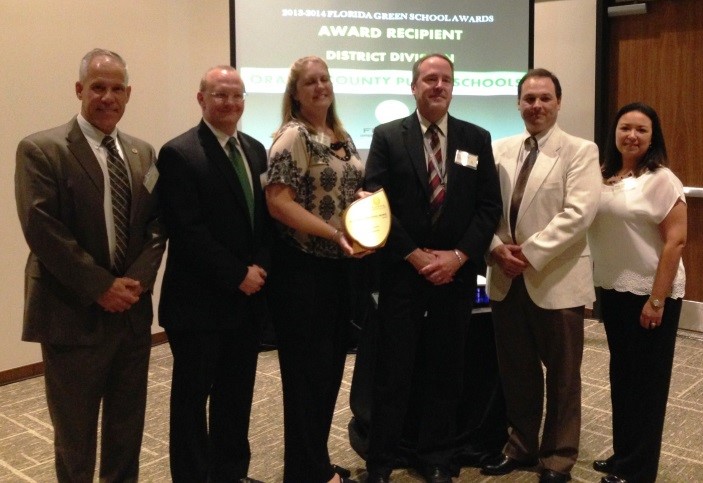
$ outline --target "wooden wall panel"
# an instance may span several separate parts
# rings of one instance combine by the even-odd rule
[[[671,168],[686,186],[703,187],[703,57],[703,0],[658,0],[648,3],[649,13],[642,15],[609,18],[608,105],[608,126],[619,107],[632,101],[643,101],[653,106],[661,117]],[[703,199],[690,198],[688,204],[689,236],[684,258],[687,274],[687,300],[703,301],[703,218]]]

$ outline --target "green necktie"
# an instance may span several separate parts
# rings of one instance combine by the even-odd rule
[[[239,179],[246,201],[250,216],[251,225],[254,226],[254,201],[252,188],[244,165],[244,161],[237,147],[237,140],[232,136],[227,142],[230,149],[229,158]]]

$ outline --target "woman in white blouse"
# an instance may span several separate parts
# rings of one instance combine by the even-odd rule
[[[668,162],[664,139],[659,119],[653,108],[640,102],[623,106],[616,116],[607,144],[602,172],[603,176],[602,195],[597,215],[589,231],[589,241],[594,262],[594,282],[602,291],[602,315],[610,352],[610,373],[613,437],[613,454],[607,459],[594,461],[594,469],[609,474],[601,479],[601,483],[654,482],[656,478],[678,325],[685,285],[685,273],[681,258],[687,235],[687,210],[682,183],[666,166]]]

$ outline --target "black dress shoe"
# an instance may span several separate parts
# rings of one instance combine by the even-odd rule
[[[599,472],[606,473],[611,473],[613,469],[614,465],[612,456],[604,460],[595,460],[592,465],[593,469]]]
[[[460,467],[470,467],[481,468],[488,463],[498,460],[503,457],[501,452],[479,451],[465,451],[459,453],[454,456],[454,463]]]
[[[565,483],[571,480],[571,475],[567,473],[561,473],[553,470],[547,469],[542,469],[540,476],[539,483]]]
[[[389,483],[390,481],[390,477],[382,474],[374,472],[370,472],[367,476],[365,482],[366,483]]]
[[[521,461],[502,454],[502,456],[493,463],[487,464],[482,467],[481,473],[485,475],[498,476],[507,474],[517,469],[534,467],[538,462],[535,460]]]
[[[343,467],[333,464],[332,467],[333,471],[337,474],[342,478],[350,478],[351,474],[351,471]]]
[[[610,474],[601,478],[601,483],[627,483],[627,480],[623,478],[619,477],[615,475]]]
[[[452,483],[452,478],[450,472],[444,468],[439,466],[432,466],[434,467],[429,467],[423,472],[423,476],[428,483]]]

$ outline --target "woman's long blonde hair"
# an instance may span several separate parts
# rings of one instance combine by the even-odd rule
[[[291,121],[296,120],[304,124],[311,134],[318,134],[315,129],[301,113],[300,108],[300,104],[295,98],[297,91],[297,82],[304,71],[307,64],[315,62],[321,64],[329,73],[329,69],[324,60],[316,56],[306,56],[297,60],[292,64],[285,91],[282,108],[282,120],[281,127]],[[342,141],[346,139],[347,134],[343,126],[336,113],[336,104],[333,92],[333,99],[327,113],[326,123],[333,131],[338,140]]]

